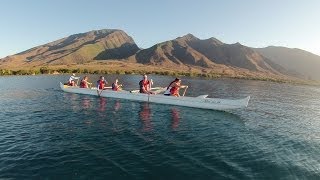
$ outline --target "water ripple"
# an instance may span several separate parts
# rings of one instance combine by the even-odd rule
[[[1,78],[1,84],[5,80],[9,86],[1,86],[0,104],[1,108],[0,119],[0,178],[25,179],[170,179],[320,179],[320,173],[320,120],[320,106],[318,89],[314,87],[272,83],[260,81],[184,79],[185,84],[192,84],[188,90],[188,95],[208,94],[212,97],[232,98],[250,95],[252,98],[247,109],[224,112],[137,102],[66,93],[59,90],[58,83],[68,76],[23,76]],[[139,80],[140,76],[121,76],[117,78],[132,89],[137,87],[131,82]],[[152,78],[162,86],[167,84],[168,77],[158,76]],[[116,76],[108,76],[108,82]],[[95,75],[89,79],[96,79]]]

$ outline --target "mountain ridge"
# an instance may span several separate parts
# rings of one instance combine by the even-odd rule
[[[134,40],[123,31],[115,29],[105,29],[103,30],[98,30],[75,34],[46,44],[35,47],[8,57],[2,59],[0,63],[3,67],[3,62],[13,61],[23,66],[54,65],[68,64],[77,63],[84,63],[89,62],[94,60],[105,59],[105,52],[108,51],[108,58],[118,58],[119,54],[122,58],[126,58],[132,55],[139,50],[138,46],[135,44]],[[7,64],[8,68],[13,65]]]
[[[239,43],[227,44],[213,37],[206,39],[200,39],[190,33],[183,36],[156,44],[146,49],[142,49],[137,46],[132,37],[127,34],[122,30],[116,29],[101,29],[72,35],[38,46],[34,47],[11,56],[0,59],[0,69],[35,68],[43,66],[55,66],[81,64],[96,64],[100,62],[115,61],[127,62],[132,64],[162,67],[172,69],[180,69],[186,71],[196,70],[204,73],[208,72],[225,75],[233,77],[244,77],[248,76],[253,77],[288,78],[293,78],[300,77],[298,71],[293,73],[273,59],[269,56],[263,54],[262,50],[245,46]]]
[[[317,55],[307,51],[297,48],[290,48],[279,46],[269,46],[265,48],[255,48],[256,52],[257,51],[274,62],[284,67],[290,71],[298,73],[302,76],[301,78],[307,79],[320,80],[320,70],[319,72],[320,64],[320,56]]]

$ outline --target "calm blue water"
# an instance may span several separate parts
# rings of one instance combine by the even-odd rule
[[[69,77],[68,76],[26,76],[0,77],[0,178],[19,179],[320,179],[320,88],[316,87],[273,83],[267,82],[223,79],[215,80],[207,80],[183,78],[183,83],[189,85],[187,96],[208,94],[212,97],[231,98],[239,98],[251,95],[251,100],[247,109],[225,112],[129,101],[66,93],[61,91],[58,83]],[[117,77],[129,89],[136,89],[140,76],[106,76],[109,81]],[[166,86],[173,77],[151,76],[157,86]],[[91,76],[88,78],[96,80],[99,76]]]

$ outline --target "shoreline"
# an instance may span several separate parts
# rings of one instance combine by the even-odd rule
[[[40,68],[13,70],[4,69],[0,69],[0,76],[10,76],[33,75],[49,75],[70,74],[74,73],[81,74],[103,74],[108,75],[112,74],[123,75],[130,75],[149,74],[166,76],[181,77],[195,77],[207,79],[220,79],[225,78],[232,79],[251,80],[262,81],[266,81],[278,83],[285,83],[303,85],[319,86],[320,82],[307,80],[291,79],[284,79],[272,77],[247,76],[239,75],[229,75],[217,73],[213,73],[195,72],[176,71],[160,69],[155,70],[135,69],[119,69],[107,70],[97,69],[75,68],[77,69],[69,68],[64,68],[40,67]]]

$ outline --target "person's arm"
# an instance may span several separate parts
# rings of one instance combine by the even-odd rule
[[[152,78],[151,80],[148,80],[147,82],[147,86],[145,90],[148,92],[150,91],[153,84]]]
[[[144,86],[143,85],[140,89],[142,93],[148,93],[148,91],[146,90]]]
[[[175,83],[175,87],[176,86],[180,88],[185,88],[189,86],[184,85],[180,85]]]

